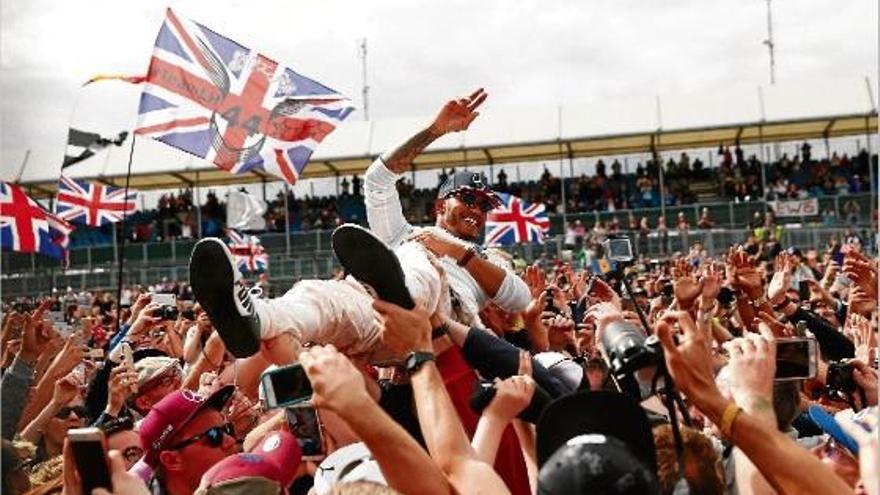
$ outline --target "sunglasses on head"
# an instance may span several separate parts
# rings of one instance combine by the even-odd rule
[[[220,447],[223,443],[224,435],[228,435],[234,438],[235,434],[232,424],[226,422],[226,424],[212,427],[200,434],[194,436],[182,441],[169,449],[167,450],[178,450],[197,442],[206,437],[210,446],[215,448]]]
[[[68,419],[71,412],[76,413],[77,417],[82,419],[88,417],[88,410],[85,406],[79,405],[81,406],[64,406],[56,413],[55,417],[59,419]]]
[[[487,194],[483,193],[478,193],[471,189],[463,189],[453,193],[452,196],[464,203],[464,204],[470,208],[478,207],[482,212],[487,213],[495,208],[495,204]]]

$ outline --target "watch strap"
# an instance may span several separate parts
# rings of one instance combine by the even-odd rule
[[[460,267],[465,267],[472,258],[476,255],[476,251],[473,247],[469,247],[464,255],[457,263]]]
[[[434,361],[435,357],[432,352],[418,351],[414,351],[405,359],[405,367],[408,372],[413,373],[419,370],[423,364],[430,361]]]

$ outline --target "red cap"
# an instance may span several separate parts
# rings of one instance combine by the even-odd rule
[[[249,487],[251,490],[267,484],[276,484],[282,493],[293,481],[301,460],[301,454],[297,438],[287,431],[275,431],[268,434],[253,451],[234,455],[223,459],[204,474],[197,494],[228,494],[247,493]]]
[[[146,464],[153,468],[157,467],[159,453],[166,449],[168,441],[201,411],[210,408],[221,411],[234,393],[235,387],[230,385],[218,390],[210,396],[206,397],[189,390],[179,390],[167,396],[153,406],[140,425],[139,434],[145,450],[144,460]]]

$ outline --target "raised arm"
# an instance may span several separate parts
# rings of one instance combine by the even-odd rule
[[[451,493],[450,487],[443,474],[427,454],[406,431],[384,412],[370,396],[366,389],[363,376],[347,358],[330,345],[325,347],[317,346],[309,348],[300,355],[300,360],[314,388],[313,401],[316,407],[330,410],[338,414],[363,441],[377,461],[384,476],[392,488],[404,493],[447,494]]]
[[[434,461],[446,475],[455,491],[460,494],[475,493],[510,493],[503,481],[489,464],[482,461],[472,447],[444,385],[443,380],[434,362],[430,359],[411,371],[411,379],[419,422],[428,450]],[[396,349],[432,353],[431,324],[422,308],[409,311],[389,303],[376,300],[373,307],[382,315],[385,326],[383,339],[394,339]]]
[[[404,217],[396,185],[402,174],[411,168],[413,160],[429,145],[444,134],[465,130],[479,114],[475,110],[485,99],[487,94],[481,88],[468,97],[448,101],[430,124],[411,137],[401,145],[375,160],[365,173],[364,190],[369,229],[387,244],[394,245],[404,240],[411,230],[411,226]]]

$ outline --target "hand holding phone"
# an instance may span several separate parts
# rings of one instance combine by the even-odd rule
[[[285,412],[289,430],[298,440],[303,460],[322,460],[326,455],[323,439],[322,427],[319,416],[315,408],[309,405],[299,405],[301,406],[288,407]]]
[[[312,389],[310,381],[304,370],[300,364],[294,364],[267,372],[262,375],[261,382],[265,395],[266,403],[269,408],[283,407],[298,404],[309,400],[312,395]]]
[[[72,429],[68,431],[68,440],[77,471],[81,480],[83,493],[90,493],[97,488],[104,488],[112,493],[113,489],[109,467],[104,434],[99,428],[90,427],[84,428]]]

